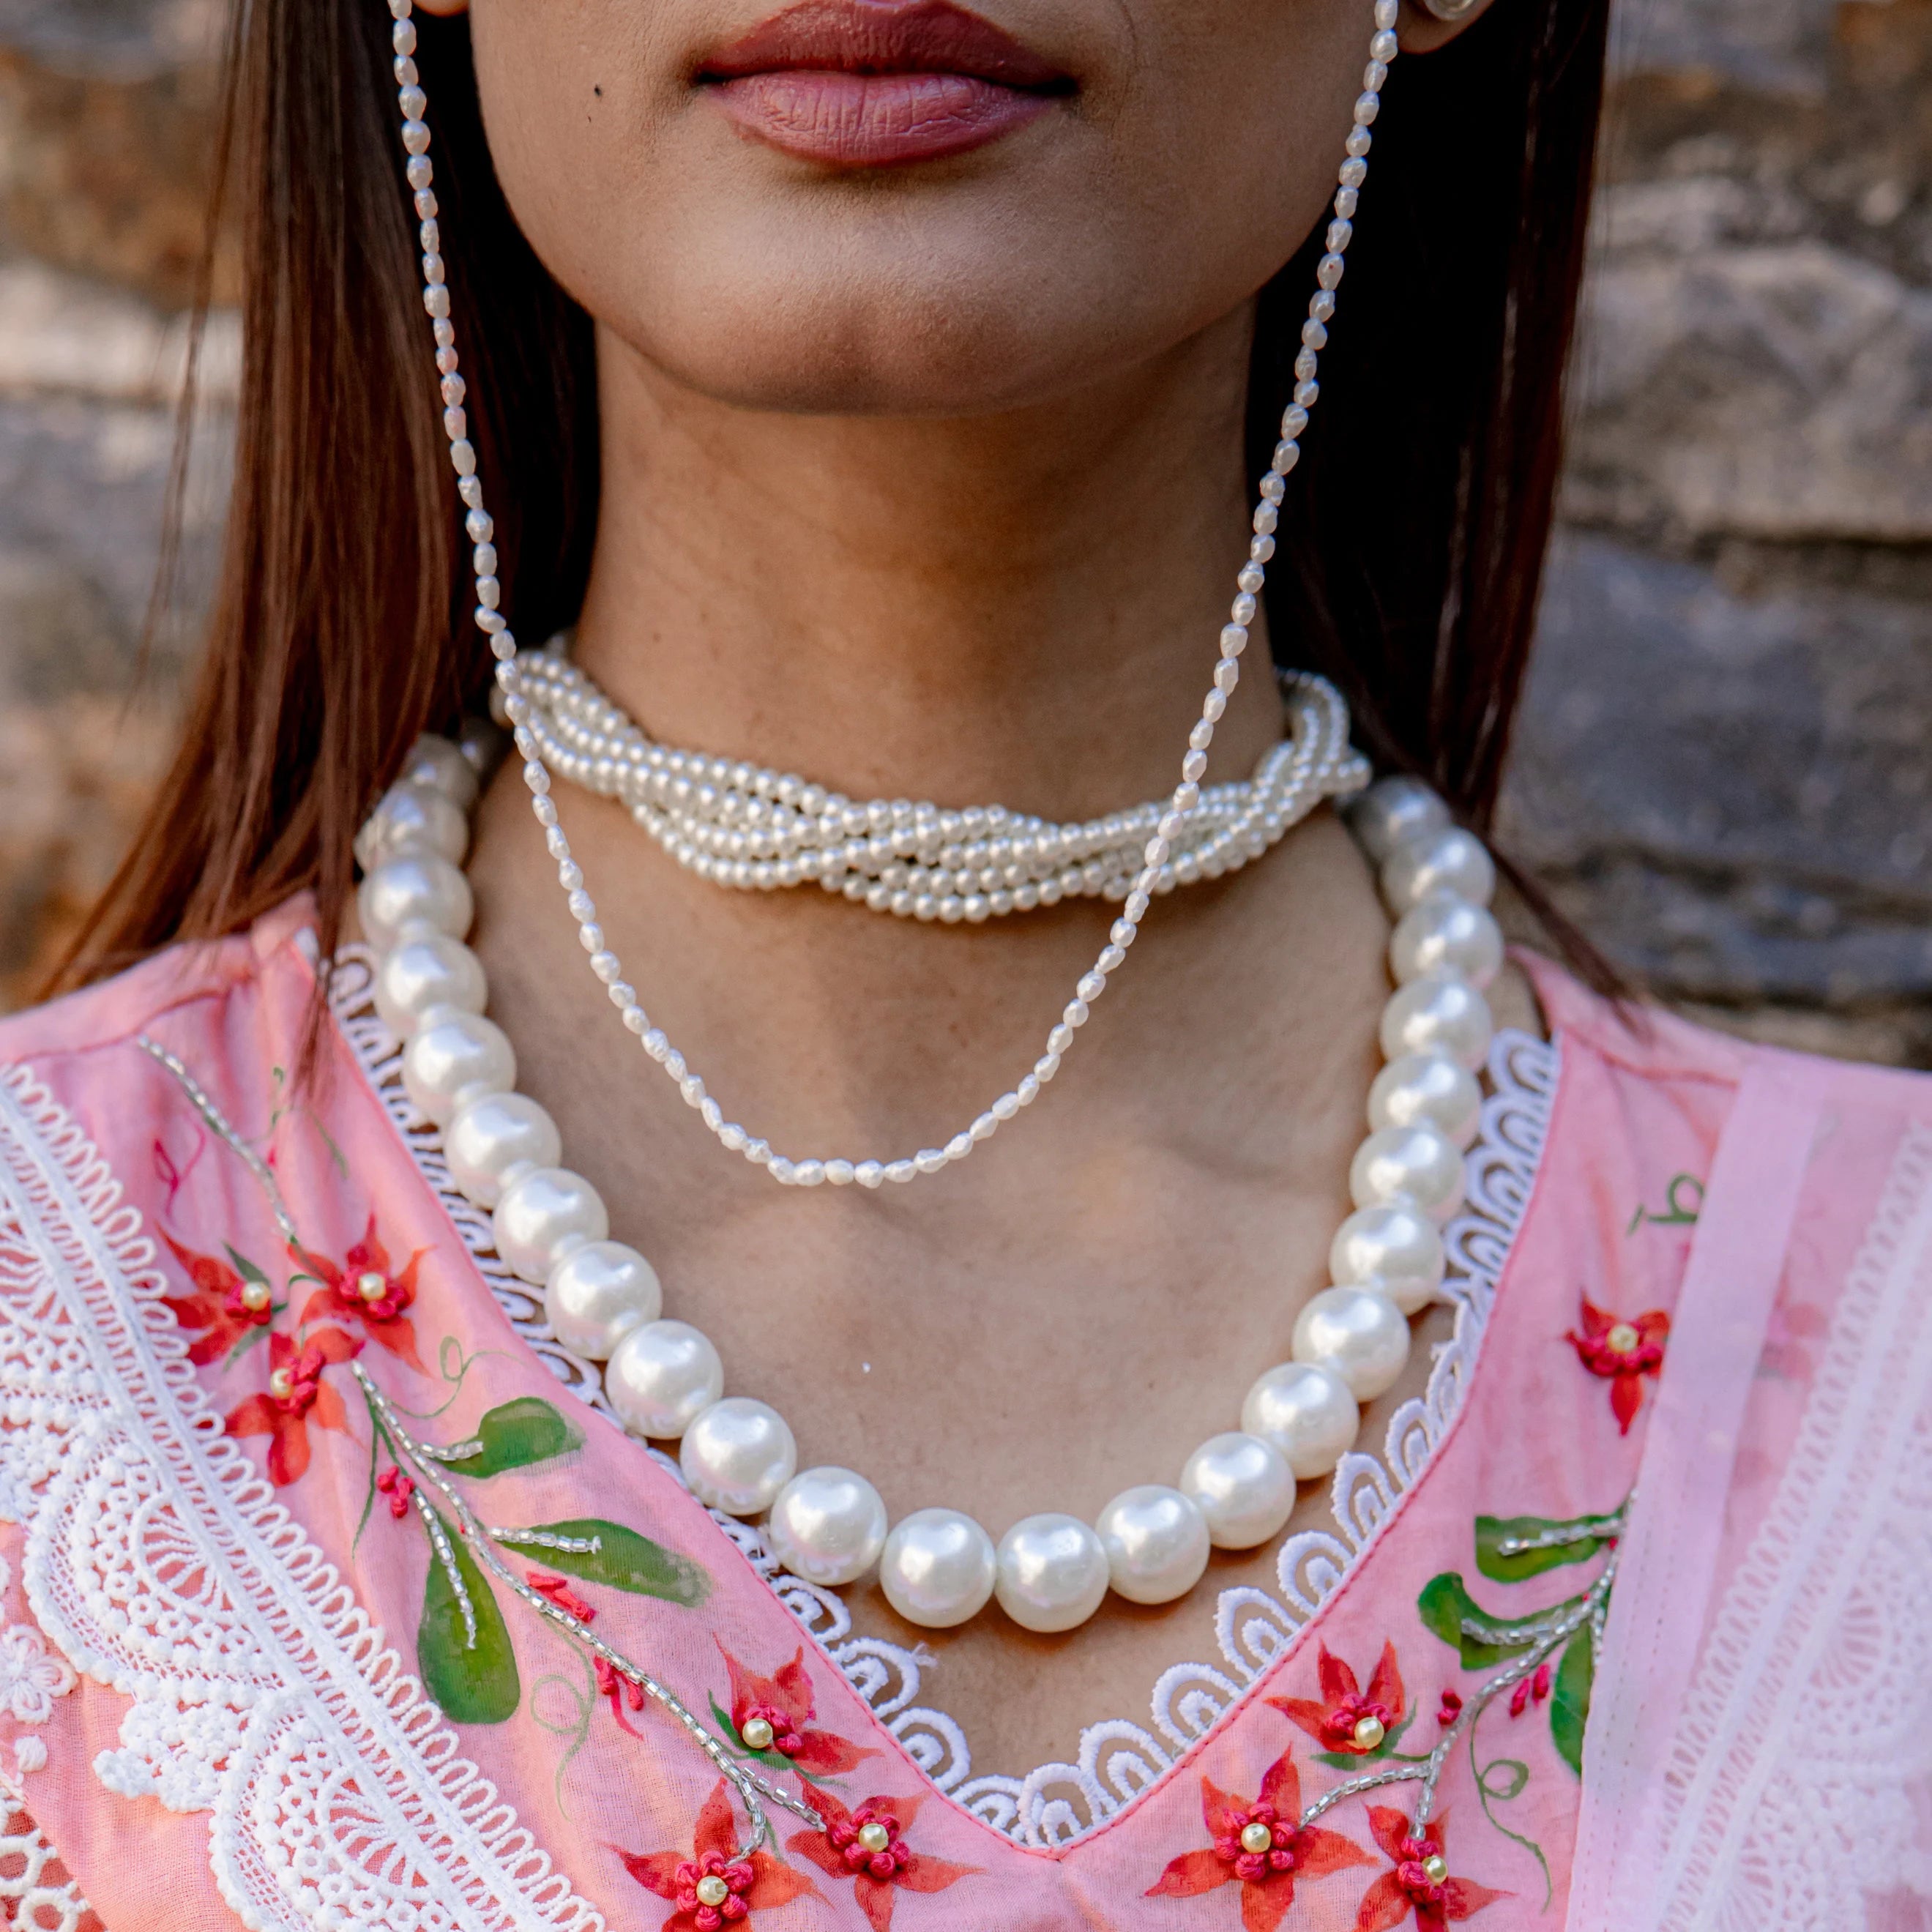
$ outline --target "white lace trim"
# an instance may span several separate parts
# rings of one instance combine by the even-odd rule
[[[25,1932],[80,1932],[83,1926],[98,1927],[99,1921],[70,1875],[57,1882],[49,1868],[65,1868],[27,1808],[24,1796],[12,1779],[0,1773],[0,1922]]]
[[[0,1075],[0,1512],[26,1526],[22,1577],[34,1617],[76,1669],[130,1699],[117,1750],[100,1754],[94,1769],[109,1790],[153,1796],[177,1812],[208,1811],[210,1867],[224,1899],[255,1932],[377,1926],[440,1932],[599,1932],[604,1922],[524,1830],[355,1600],[352,1592],[222,1429],[188,1362],[150,1240],[100,1152],[23,1067]]]
[[[1225,1667],[1187,1662],[1165,1671],[1152,1690],[1152,1729],[1120,1718],[1085,1728],[1077,1762],[1045,1764],[1024,1777],[973,1773],[967,1736],[951,1716],[920,1703],[923,1653],[881,1639],[854,1635],[843,1600],[782,1572],[755,1526],[710,1514],[936,1786],[985,1822],[1029,1846],[1062,1845],[1114,1814],[1199,1741],[1278,1657],[1358,1562],[1401,1496],[1420,1479],[1460,1408],[1471,1380],[1494,1294],[1534,1184],[1560,1070],[1557,1047],[1513,1030],[1498,1036],[1488,1066],[1493,1091],[1467,1160],[1468,1210],[1444,1231],[1450,1270],[1444,1292],[1456,1311],[1451,1338],[1439,1345],[1425,1395],[1403,1404],[1390,1420],[1382,1457],[1360,1448],[1345,1457],[1335,1473],[1333,1510],[1342,1534],[1304,1531],[1286,1540],[1277,1559],[1280,1597],[1249,1586],[1221,1594],[1216,1624]],[[373,1010],[373,954],[350,946],[338,955],[331,997],[340,1027],[390,1118],[514,1328],[567,1387],[620,1426],[604,1403],[598,1370],[561,1348],[546,1326],[541,1294],[518,1278],[494,1254],[490,1218],[464,1197],[450,1178],[437,1130],[417,1112],[403,1088],[399,1042]],[[660,1463],[681,1482],[676,1462],[659,1454]]]
[[[1916,1126],[1903,1140],[1885,1195],[1835,1310],[1826,1348],[1774,1504],[1722,1599],[1682,1708],[1663,1786],[1665,1817],[1649,1865],[1653,1907],[1641,1922],[1670,1932],[1718,1926],[1825,1932],[1908,1922],[1898,1894],[1932,1903],[1932,1129]]]

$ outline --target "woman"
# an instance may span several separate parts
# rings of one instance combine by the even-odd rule
[[[255,0],[236,25],[230,105],[250,272],[240,472],[211,656],[174,775],[55,1004],[0,1028],[10,1867],[42,1922],[148,1926],[1306,1928],[1916,1925],[1929,1909],[1932,1097],[1918,1080],[1752,1050],[1610,1004],[1534,956],[1504,963],[1480,829],[1495,798],[1546,536],[1605,30],[1596,0],[1064,0],[968,10],[947,1]]]

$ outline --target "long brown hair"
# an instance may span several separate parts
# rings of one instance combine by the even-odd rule
[[[237,0],[227,52],[219,178],[239,184],[245,344],[234,494],[206,650],[177,757],[130,850],[61,972],[63,984],[96,976],[175,939],[232,932],[305,886],[316,892],[322,946],[332,948],[352,883],[352,836],[416,736],[480,704],[489,662],[466,619],[467,565],[422,312],[416,239],[396,129],[388,10],[368,0]],[[1558,466],[1562,385],[1583,260],[1609,0],[1498,0],[1448,50],[1394,64],[1348,276],[1348,312],[1324,359],[1324,394],[1282,516],[1283,566],[1270,572],[1268,616],[1278,654],[1334,677],[1354,705],[1360,740],[1383,766],[1425,774],[1469,824],[1489,825],[1528,651]],[[422,19],[418,60],[430,86],[438,194],[482,469],[514,484],[493,492],[506,608],[522,637],[541,639],[574,616],[587,574],[598,501],[595,369],[588,318],[550,280],[516,226],[494,176],[477,102],[466,22]],[[1262,293],[1251,381],[1251,471],[1264,466],[1287,394],[1319,230]]]

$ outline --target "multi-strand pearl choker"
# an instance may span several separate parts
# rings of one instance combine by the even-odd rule
[[[1091,1526],[1061,1513],[1030,1516],[995,1540],[968,1515],[948,1508],[921,1509],[890,1526],[880,1492],[860,1474],[831,1466],[798,1473],[793,1431],[771,1406],[724,1392],[724,1368],[710,1340],[687,1322],[665,1318],[658,1276],[639,1250],[611,1238],[609,1211],[590,1182],[563,1166],[560,1131],[538,1102],[516,1091],[514,1049],[484,1012],[488,988],[482,964],[466,944],[472,896],[458,864],[477,777],[455,746],[434,738],[421,742],[383,808],[381,856],[360,889],[361,922],[380,956],[374,993],[379,1013],[406,1042],[403,1076],[413,1102],[442,1129],[451,1177],[468,1198],[492,1212],[497,1253],[521,1278],[542,1285],[556,1338],[604,1368],[611,1408],[640,1437],[680,1443],[680,1466],[700,1500],[736,1516],[768,1515],[768,1540],[784,1566],[821,1587],[848,1584],[878,1564],[886,1596],[912,1622],[942,1628],[972,1617],[994,1594],[1014,1619],[1032,1630],[1065,1630],[1090,1616],[1108,1587],[1141,1604],[1184,1595],[1203,1574],[1210,1546],[1250,1548],[1276,1534],[1294,1507],[1297,1484],[1330,1472],[1357,1436],[1360,1406],[1392,1386],[1408,1358],[1409,1318],[1432,1298],[1444,1276],[1440,1226],[1462,1203],[1464,1149],[1476,1133],[1492,1024],[1484,992],[1501,964],[1503,942],[1488,910],[1494,869],[1480,842],[1451,826],[1438,799],[1412,780],[1384,781],[1351,814],[1396,922],[1388,952],[1396,988],[1382,1018],[1384,1066],[1368,1097],[1369,1132],[1350,1166],[1354,1203],[1330,1250],[1334,1282],[1300,1311],[1288,1360],[1260,1375],[1240,1409],[1240,1428],[1210,1436],[1187,1460],[1175,1484],[1137,1484],[1114,1499]]]
[[[1134,889],[1172,801],[1155,801],[1086,823],[1060,824],[994,806],[953,812],[908,800],[857,802],[791,775],[656,743],[555,646],[516,658],[527,730],[542,762],[556,775],[626,804],[638,824],[682,865],[710,881],[742,890],[782,890],[812,882],[876,910],[928,921],[976,922],[1085,896],[1123,902]],[[1288,735],[1264,754],[1250,780],[1202,787],[1150,884],[1154,895],[1235,870],[1262,856],[1324,800],[1358,792],[1369,777],[1366,763],[1348,747],[1345,712],[1321,681],[1288,676],[1283,680]],[[1205,722],[1217,722],[1225,706],[1215,704]]]
[[[476,622],[496,658],[498,692],[584,950],[621,1018],[721,1143],[788,1185],[881,1185],[941,1172],[1032,1104],[1055,1075],[1160,891],[1266,848],[1276,818],[1360,782],[1340,698],[1318,679],[1288,684],[1289,736],[1244,802],[1202,784],[1215,729],[1238,683],[1335,304],[1395,37],[1400,0],[1372,0],[1374,29],[1284,416],[1206,697],[1168,800],[1094,827],[974,826],[884,801],[859,806],[786,778],[651,746],[554,659],[520,653],[503,614],[494,534],[470,440],[410,0],[388,0],[406,152],[449,448],[472,542]],[[1356,1205],[1333,1244],[1334,1286],[1313,1296],[1294,1321],[1291,1359],[1262,1373],[1240,1409],[1241,1428],[1210,1436],[1187,1460],[1176,1486],[1138,1484],[1114,1498],[1093,1526],[1062,1514],[1029,1516],[994,1540],[962,1512],[924,1508],[890,1526],[878,1490],[857,1473],[830,1466],[797,1473],[793,1432],[776,1410],[753,1398],[726,1396],[718,1352],[697,1328],[662,1316],[659,1282],[642,1253],[610,1238],[608,1211],[589,1182],[562,1166],[559,1130],[541,1106],[514,1091],[514,1052],[486,1017],[483,968],[463,941],[472,910],[461,860],[477,776],[454,745],[425,739],[358,838],[363,926],[380,952],[377,1006],[406,1042],[404,1077],[413,1101],[442,1129],[451,1174],[470,1198],[493,1210],[498,1254],[524,1279],[542,1284],[556,1338],[605,1366],[607,1399],[634,1433],[680,1444],[680,1464],[695,1494],[715,1509],[766,1522],[772,1550],[795,1575],[829,1588],[878,1566],[887,1599],[911,1622],[942,1628],[972,1617],[992,1596],[1029,1629],[1066,1630],[1093,1614],[1109,1586],[1132,1601],[1164,1603],[1193,1588],[1213,1544],[1250,1548],[1282,1527],[1303,1480],[1330,1471],[1355,1438],[1361,1403],[1391,1388],[1407,1361],[1409,1316],[1435,1294],[1444,1268],[1439,1226],[1460,1202],[1492,1024],[1482,990],[1501,962],[1490,857],[1424,787],[1400,779],[1375,788],[1354,816],[1396,924],[1382,1040],[1390,1061],[1375,1083],[1349,1181]],[[973,919],[1074,890],[1120,895],[1119,915],[1029,1074],[946,1142],[896,1159],[788,1156],[733,1120],[646,1014],[602,927],[551,798],[552,764],[628,801],[686,864],[735,886],[819,882],[888,911]]]

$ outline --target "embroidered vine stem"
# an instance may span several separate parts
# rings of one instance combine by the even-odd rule
[[[403,1425],[394,1406],[358,1361],[348,1365],[397,1460],[413,1462],[422,1486],[414,1498],[435,1542],[442,1528],[439,1514],[423,1499],[423,1488],[434,1488],[448,1508],[464,1544],[478,1564],[581,1651],[603,1660],[613,1671],[661,1704],[680,1724],[737,1792],[747,1814],[751,1834],[738,1854],[744,1858],[774,1839],[765,1805],[776,1804],[822,1832],[825,1822],[812,1807],[789,1795],[730,1754],[723,1742],[669,1688],[526,1582],[503,1562],[490,1530],[480,1522],[433,1453]],[[445,1564],[473,1645],[475,1611],[457,1570],[452,1550]]]
[[[1336,1805],[1352,1797],[1382,1786],[1410,1781],[1421,1784],[1413,1822],[1419,1834],[1433,1813],[1437,1786],[1450,1756],[1492,1702],[1525,1680],[1581,1629],[1590,1629],[1593,1646],[1600,1642],[1600,1631],[1617,1567],[1617,1551],[1612,1549],[1601,1572],[1587,1592],[1565,1610],[1544,1623],[1502,1630],[1475,1617],[1462,1619],[1464,1632],[1478,1640],[1510,1645],[1528,1639],[1523,1652],[1474,1694],[1425,1760],[1398,1765],[1348,1781],[1326,1792],[1302,1813],[1299,1824],[1305,1830]]]
[[[206,1124],[242,1160],[262,1190],[284,1238],[292,1246],[300,1245],[296,1224],[281,1197],[274,1174],[262,1156],[241,1137],[197,1080],[177,1055],[145,1034],[136,1035],[136,1044],[172,1076]]]

